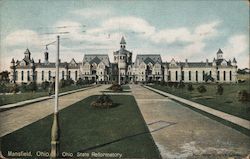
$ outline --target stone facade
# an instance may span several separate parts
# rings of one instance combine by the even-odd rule
[[[223,53],[221,49],[218,50],[217,57],[210,62],[206,58],[206,62],[188,62],[188,59],[183,62],[178,62],[173,59],[169,62],[163,62],[160,54],[137,54],[135,62],[132,62],[132,52],[126,49],[126,42],[123,36],[120,42],[120,49],[114,52],[113,51],[114,61],[113,63],[110,62],[108,54],[85,54],[82,62],[78,63],[73,59],[69,62],[60,62],[59,69],[59,79],[67,79],[71,78],[72,80],[76,81],[80,78],[87,80],[92,80],[98,82],[105,82],[118,81],[119,73],[120,71],[120,79],[121,83],[132,82],[141,82],[166,81],[170,81],[177,82],[181,81],[186,82],[205,82],[207,77],[215,82],[237,82],[237,63],[235,58],[231,61],[223,58]],[[47,48],[44,54],[44,62],[39,61],[35,63],[28,48],[24,53],[24,58],[20,61],[12,59],[11,64],[11,82],[26,83],[33,81],[40,83],[44,81],[51,81],[55,74],[56,69],[55,67],[55,63],[49,61],[49,54]]]

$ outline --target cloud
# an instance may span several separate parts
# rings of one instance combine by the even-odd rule
[[[40,40],[39,36],[36,31],[30,30],[18,30],[13,32],[9,34],[8,34],[4,40],[7,46],[26,46],[30,45],[28,46],[36,45],[36,46],[40,44]]]
[[[113,14],[113,10],[111,8],[107,9],[103,8],[94,8],[96,9],[90,8],[86,8],[84,9],[74,10],[69,13],[71,13],[75,15],[81,16],[87,19],[94,19],[103,17],[108,16]]]
[[[241,34],[237,34],[239,35],[234,35],[229,38],[226,44],[222,49],[224,53],[224,57],[232,60],[233,57],[236,57],[236,59],[238,62],[238,66],[241,68],[245,67],[249,67],[249,37],[245,35]]]

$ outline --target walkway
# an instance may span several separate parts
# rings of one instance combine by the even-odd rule
[[[6,111],[0,112],[0,119],[1,123],[0,128],[0,137],[1,137],[12,132],[30,124],[49,115],[53,113],[54,103],[54,99],[48,99],[50,100],[45,100],[40,102],[32,103],[34,104],[29,104],[25,106],[7,110]],[[83,91],[70,94],[59,97],[59,108],[60,110],[65,108],[89,96],[97,94],[101,94],[100,91],[104,90],[110,86],[111,85],[101,85],[103,86],[97,87]]]
[[[185,158],[189,157],[196,158],[226,158],[229,156],[247,156],[250,152],[250,137],[247,136],[235,130],[196,112],[166,97],[162,96],[139,85],[129,85],[145,120],[152,134],[154,140],[160,151],[163,158]]]

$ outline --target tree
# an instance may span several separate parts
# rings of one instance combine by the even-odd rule
[[[222,95],[224,90],[221,84],[218,84],[217,86],[217,90],[216,94]]]
[[[194,89],[192,84],[190,82],[187,86],[187,90],[189,91],[193,91]]]
[[[212,82],[214,82],[214,78],[210,75],[209,76],[206,72],[204,75],[204,79],[206,83],[207,82],[210,80]]]
[[[1,73],[0,71],[0,82],[9,82],[9,76],[10,72],[6,71],[2,71]]]
[[[201,85],[197,87],[197,89],[199,93],[203,93],[207,91],[205,86],[203,85]]]

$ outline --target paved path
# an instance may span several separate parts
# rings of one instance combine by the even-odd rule
[[[196,112],[176,102],[171,100],[167,97],[162,96],[139,85],[129,85],[146,122],[151,132],[155,142],[159,149],[163,158],[189,158],[187,157],[196,158],[228,158],[228,156],[240,156],[238,155],[247,156],[250,152],[250,137],[247,136],[235,130]]]
[[[12,132],[30,124],[53,113],[54,103],[54,99],[51,99],[47,100],[31,104],[29,104],[25,106],[12,109],[1,112],[0,113],[0,119],[1,123],[0,128],[0,137],[1,137]],[[97,94],[101,94],[100,91],[102,91],[110,86],[111,85],[102,85],[102,86],[75,93],[69,94],[70,95],[61,96],[59,99],[59,108],[60,110],[73,104],[89,96]]]
[[[184,103],[195,108],[218,117],[231,122],[242,127],[250,130],[250,121],[243,119],[227,113],[217,110],[214,109],[201,104],[190,101],[179,97],[165,92],[160,90],[155,89],[148,86],[143,86],[145,87],[156,92],[182,103]]]

